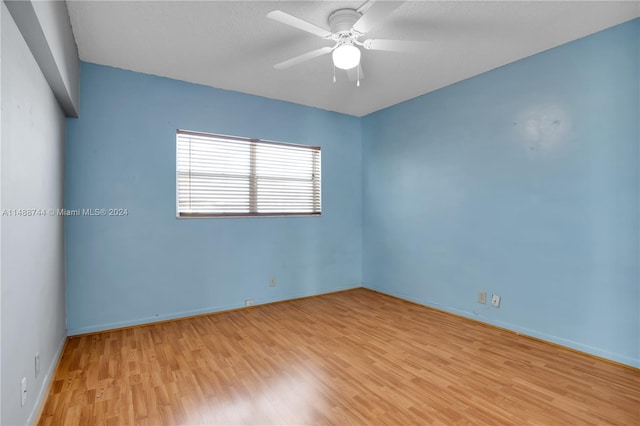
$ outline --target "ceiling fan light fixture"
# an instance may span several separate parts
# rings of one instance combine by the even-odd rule
[[[346,70],[351,69],[359,65],[360,61],[361,53],[359,49],[355,46],[351,44],[342,44],[332,51],[332,57],[335,67]]]

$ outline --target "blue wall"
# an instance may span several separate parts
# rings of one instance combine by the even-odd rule
[[[81,70],[81,119],[68,119],[66,157],[66,208],[127,208],[130,216],[117,218],[68,217],[66,221],[68,330],[73,334],[243,306],[245,298],[261,303],[358,286],[362,281],[368,287],[635,366],[640,366],[639,178],[639,52],[640,20],[636,20],[542,53],[360,119],[277,101],[84,63]],[[322,146],[323,163],[323,217],[314,218],[175,219],[175,130],[180,128]],[[479,289],[502,296],[500,309],[475,302]],[[268,287],[269,277],[276,277],[277,287]]]
[[[521,332],[635,366],[640,366],[639,187],[639,36],[640,20],[636,20],[542,53],[365,117],[363,121],[364,260],[363,265],[365,285],[374,289]],[[475,302],[479,289],[503,296],[499,310]]]
[[[81,118],[67,120],[65,208],[128,208],[127,217],[66,217],[68,331],[73,334],[243,306],[245,299],[253,299],[256,304],[332,291],[361,285],[362,200],[361,193],[361,124],[358,118],[263,98],[90,64],[83,63],[81,70]],[[322,217],[194,219],[175,219],[175,132],[177,128],[322,146]],[[276,287],[268,287],[271,276],[276,278]]]

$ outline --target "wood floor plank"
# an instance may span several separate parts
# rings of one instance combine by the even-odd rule
[[[40,418],[39,425],[318,424],[377,424],[381,425],[440,424],[535,425],[640,425],[640,372],[548,344],[363,289],[355,290],[218,314],[69,338]]]

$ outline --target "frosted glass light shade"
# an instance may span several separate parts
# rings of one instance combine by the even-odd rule
[[[360,61],[361,53],[359,49],[355,46],[347,44],[343,44],[337,48],[332,52],[332,57],[335,67],[346,70],[356,67]]]

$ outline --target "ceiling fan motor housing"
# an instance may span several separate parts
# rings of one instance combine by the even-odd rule
[[[328,21],[330,27],[330,31],[334,34],[345,35],[350,35],[352,32],[352,28],[355,23],[359,20],[362,15],[354,9],[340,9],[335,11],[329,16]]]

